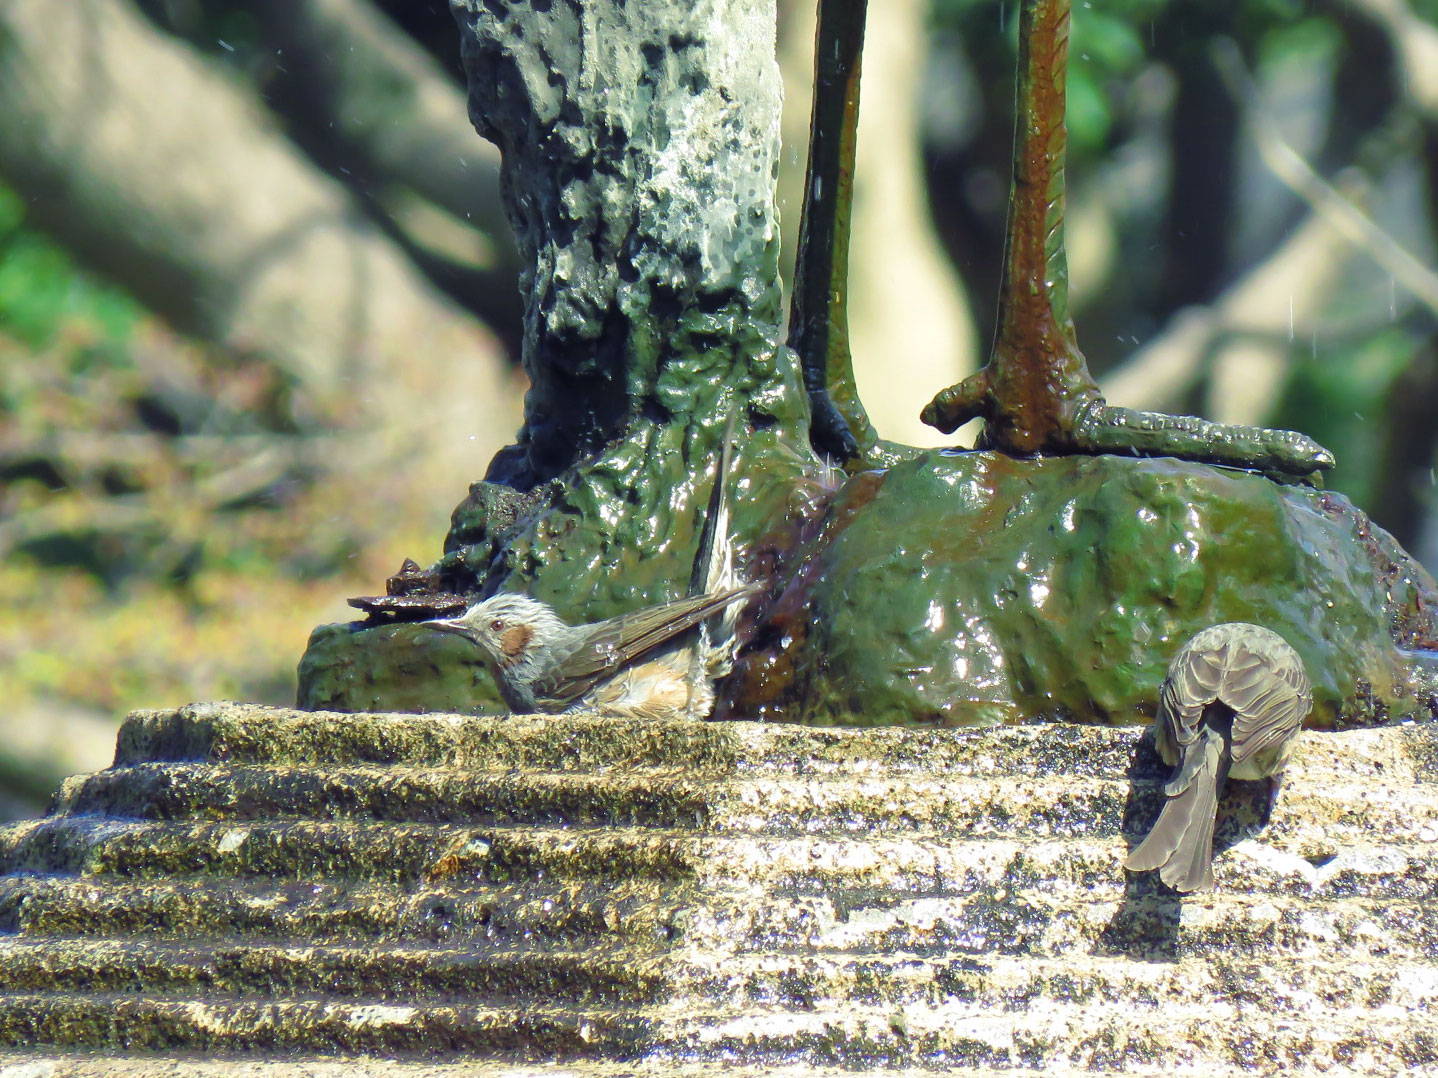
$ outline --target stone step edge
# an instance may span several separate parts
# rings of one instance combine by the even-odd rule
[[[621,1063],[571,1059],[558,1068],[553,1061],[504,1060],[423,1062],[390,1060],[369,1056],[302,1055],[280,1060],[261,1060],[250,1057],[224,1059],[154,1055],[146,1058],[78,1052],[0,1049],[0,1076],[12,1077],[5,1067],[17,1070],[13,1078],[856,1078],[854,1070],[793,1064],[753,1065],[716,1060],[694,1063],[643,1060]],[[1172,1063],[1153,1067],[1125,1064],[1125,1074],[1138,1078],[1201,1075],[1217,1078],[1255,1078],[1253,1067],[1176,1067]],[[1097,1071],[1050,1065],[1043,1071],[1045,1078],[1093,1078]],[[914,1078],[913,1067],[894,1068],[865,1068],[861,1078]],[[964,1068],[963,1078],[1017,1078],[1015,1069]]]
[[[822,765],[826,753],[839,752],[846,763],[870,758],[892,767],[908,764],[924,767],[944,746],[967,751],[993,740],[1026,744],[1082,741],[1085,756],[1093,755],[1093,741],[1130,751],[1142,733],[1142,727],[1083,727],[1058,724],[1023,726],[922,729],[924,753],[894,753],[921,731],[896,727],[816,727],[742,721],[714,722],[679,719],[633,720],[581,714],[490,716],[448,714],[307,712],[261,705],[221,702],[132,712],[119,729],[116,763],[199,761],[217,747],[227,760],[280,761],[294,750],[323,753],[318,760],[334,760],[348,744],[374,750],[384,763],[403,757],[405,734],[417,735],[434,747],[470,749],[488,743],[498,747],[553,744],[573,760],[596,744],[613,745],[628,759],[652,758],[672,746],[684,750],[677,760],[689,766],[763,766],[766,751],[805,765]],[[164,755],[145,755],[152,746]]]
[[[759,893],[741,883],[675,888],[672,881],[650,878],[568,881],[557,891],[554,881],[518,880],[494,884],[462,878],[455,886],[433,880],[419,885],[361,876],[306,880],[302,890],[313,890],[321,909],[358,898],[397,907],[431,900],[481,902],[509,908],[549,901],[552,906],[617,905],[633,901],[675,912],[809,907],[816,903],[841,910],[949,905],[994,897],[991,888],[878,891],[864,884],[812,892]],[[1082,880],[1059,902],[1047,878],[1031,885],[1006,880],[996,884],[1011,901],[1031,897],[1057,909],[1139,904],[1191,911],[1227,906],[1323,909],[1358,907],[1436,908],[1431,894],[1363,893],[1344,889],[1331,893],[1293,888],[1268,890],[1218,886],[1212,891],[1180,895],[1166,890],[1146,876],[1125,879],[1118,874],[1108,890],[1098,891]],[[199,872],[156,878],[53,873],[0,875],[0,901],[91,901],[112,907],[122,895],[151,905],[173,903],[203,906],[236,896],[267,908],[296,897],[287,891],[295,881],[262,876],[228,877]]]
[[[741,1007],[696,1008],[692,1001],[595,1005],[559,1003],[496,1007],[460,1002],[426,1004],[358,1002],[315,996],[265,1000],[219,993],[200,1001],[183,997],[141,996],[127,992],[66,993],[20,992],[0,995],[0,1011],[22,1011],[29,1005],[80,1005],[100,1009],[119,1006],[151,1011],[168,1010],[203,1020],[203,1011],[243,1010],[271,1020],[281,1011],[314,1011],[381,1028],[427,1012],[481,1020],[493,1018],[555,1024],[610,1021],[678,1034],[699,1024],[775,1020],[793,1029],[825,1030],[846,1024],[890,1027],[897,1013],[892,1005],[849,1005],[832,1014],[824,1008],[801,1010],[782,1004],[746,1003]],[[1246,1001],[1209,999],[1166,1006],[1164,1014],[1166,1024],[1202,1028],[1217,1024],[1238,1039],[1248,1036],[1257,1018],[1272,1018],[1281,1029],[1305,1025],[1301,1018],[1310,1018],[1315,1025],[1373,1033],[1371,1014],[1311,1012],[1297,1018],[1289,1012],[1270,1014]],[[905,1024],[920,1029],[945,1032],[957,1020],[976,1032],[1000,1029],[1030,1021],[1040,1028],[1053,1023],[1052,1008],[1021,1006],[1000,1010],[982,1001],[954,1001],[935,1006],[913,1006],[904,1011]],[[1130,1021],[1125,1002],[1075,1005],[1078,1018],[1101,1017],[1106,1013]],[[1427,1033],[1432,1015],[1380,1004],[1385,1021],[1411,1020]],[[1438,1063],[1438,1042],[1436,1038],[1434,1061]]]
[[[1366,1051],[1389,1064],[1438,1064],[1430,1015],[1391,1009],[1380,1017],[1314,1013],[1310,1021],[1215,1003],[1166,1006],[1161,1027],[1137,1025],[1122,1003],[1088,1008],[1059,1031],[1046,1007],[996,1014],[984,1004],[907,1009],[847,1007],[841,1012],[748,1006],[741,1010],[697,1011],[691,1006],[598,1008],[528,1006],[523,1009],[288,1001],[142,999],[114,993],[90,996],[17,994],[0,997],[0,1042],[22,1035],[30,1047],[45,1042],[47,1030],[66,1035],[65,1044],[105,1049],[111,1038],[123,1037],[126,1049],[302,1050],[317,1043],[329,1050],[429,1056],[478,1051],[486,1054],[517,1051],[567,1059],[619,1052],[633,1058],[697,1061],[718,1055],[738,1061],[795,1060],[850,1066],[892,1060],[962,1069],[966,1063],[1036,1067],[1050,1059],[1071,1065],[1080,1052],[1108,1060],[1116,1049],[1145,1056],[1171,1055],[1180,1044],[1178,1063],[1214,1058],[1200,1046],[1211,1041],[1221,1064],[1243,1056],[1279,1063],[1309,1059],[1325,1044],[1335,1056]]]
[[[433,787],[476,788],[487,792],[517,785],[542,805],[545,794],[581,796],[633,791],[649,795],[699,801],[740,815],[752,803],[750,814],[790,803],[811,806],[815,814],[852,812],[852,802],[899,790],[930,788],[953,791],[950,803],[1008,801],[1037,802],[1033,815],[1053,805],[1035,797],[1032,787],[1016,790],[1011,776],[985,774],[942,777],[915,774],[852,776],[837,773],[812,776],[722,775],[711,779],[679,767],[644,767],[595,773],[542,770],[517,774],[510,768],[471,768],[418,765],[224,764],[186,761],[170,763],[147,762],[73,776],[60,787],[48,815],[64,815],[79,796],[95,796],[89,787],[114,785],[120,793],[128,780],[174,779],[201,782],[215,796],[228,784],[282,785],[309,780],[334,785],[352,782],[358,786],[419,782]],[[1275,821],[1281,819],[1285,806],[1331,805],[1333,818],[1376,799],[1379,807],[1388,808],[1394,803],[1438,822],[1438,804],[1424,784],[1375,791],[1371,782],[1345,779],[1321,783],[1288,781],[1275,811]],[[1136,778],[1080,775],[1047,780],[1046,785],[1071,799],[1134,792],[1157,806],[1165,776]],[[847,789],[853,794],[815,805],[813,793]],[[284,804],[280,801],[255,800],[247,811],[254,812]],[[313,818],[285,812],[286,818]]]
[[[498,873],[490,882],[519,881],[532,869],[566,881],[647,878],[710,888],[739,884],[777,886],[797,872],[825,887],[900,886],[913,890],[916,876],[963,876],[964,858],[1002,858],[1050,869],[1067,856],[1086,887],[1105,874],[1124,884],[1125,835],[1025,836],[996,832],[957,839],[938,829],[883,835],[866,841],[859,835],[753,834],[652,827],[473,825],[344,820],[239,823],[231,821],[163,821],[60,816],[16,824],[0,835],[0,860],[9,875],[82,875],[92,879],[160,879],[179,870],[169,863],[186,851],[190,865],[202,856],[211,876],[259,880],[301,866],[317,879],[382,879],[432,882]],[[1402,876],[1434,850],[1434,843],[1399,838],[1373,845],[1340,845],[1332,855],[1332,831],[1299,830],[1290,837],[1275,823],[1275,838],[1299,843],[1299,851],[1250,839],[1218,853],[1219,874],[1305,879],[1315,887],[1344,870]],[[354,871],[336,875],[324,866],[340,854]],[[1253,855],[1231,868],[1233,850]],[[604,873],[577,869],[579,863],[602,865]],[[252,839],[256,844],[245,858],[239,854]]]
[[[890,968],[898,977],[957,972],[988,982],[1007,993],[1045,982],[1054,975],[1074,976],[1073,960],[1031,955],[928,953],[900,948],[880,950],[836,949],[819,951],[794,947],[762,952],[738,950],[728,953],[659,944],[646,949],[605,943],[588,949],[552,948],[482,951],[472,947],[391,941],[299,944],[292,941],[264,941],[96,938],[80,936],[20,937],[0,937],[0,972],[29,961],[38,969],[57,974],[67,961],[83,962],[92,973],[108,963],[117,973],[131,966],[160,970],[259,959],[295,964],[317,963],[316,976],[327,977],[325,963],[373,960],[377,964],[392,960],[426,962],[426,969],[442,970],[449,964],[488,967],[496,970],[531,965],[536,973],[574,971],[605,978],[653,980],[661,975],[674,981],[789,975],[842,978],[867,969]],[[1211,964],[1194,955],[1182,962],[1146,963],[1121,955],[1089,955],[1078,971],[1094,980],[1095,989],[1122,981],[1153,987],[1193,981],[1212,971]],[[1227,981],[1243,980],[1246,972],[1271,972],[1287,967],[1315,975],[1349,977],[1366,985],[1375,978],[1370,959],[1342,953],[1329,958],[1277,952],[1222,961],[1221,977]],[[1388,964],[1380,973],[1399,978],[1421,971],[1421,988],[1438,1003],[1438,960],[1408,957]],[[300,1000],[322,990],[281,985],[273,995]],[[253,999],[255,992],[219,990],[238,998]],[[1210,988],[1199,986],[1203,999],[1219,998]],[[127,996],[124,989],[99,990]],[[999,1010],[1019,1009],[1002,1003]]]
[[[767,898],[757,903],[752,895],[730,893],[702,905],[666,902],[601,908],[587,901],[542,912],[490,901],[488,892],[475,892],[476,910],[466,910],[465,894],[439,894],[452,939],[476,950],[492,940],[496,949],[518,949],[515,939],[534,939],[545,949],[564,948],[566,941],[584,941],[585,948],[658,939],[677,954],[688,948],[753,955],[881,953],[889,949],[981,960],[984,954],[967,950],[949,933],[971,927],[967,896],[923,898],[839,911],[825,899]],[[1337,897],[1316,908],[1302,897],[1240,894],[1180,908],[1172,942],[1196,960],[1212,961],[1215,931],[1233,955],[1235,930],[1244,929],[1241,957],[1302,955],[1331,947],[1388,948],[1429,953],[1426,945],[1437,913],[1428,899]],[[283,917],[285,932],[305,946],[343,945],[361,938],[424,946],[435,941],[436,922],[427,921],[426,896],[390,916],[364,916],[354,924],[326,921],[326,907]],[[1099,898],[1060,911],[1081,917],[1072,929],[1079,939],[1106,945],[1115,956],[1129,953],[1131,928],[1154,917],[1172,917],[1173,900],[1161,894],[1120,900]],[[161,938],[150,915],[123,933],[101,924],[92,933],[76,928],[77,917],[62,918],[59,932],[24,925],[24,908],[11,908],[13,938],[39,941],[67,937],[96,941]],[[190,940],[243,945],[275,940],[274,925],[260,917],[261,926],[218,934],[201,924],[182,929]],[[1053,951],[1037,937],[1040,946],[1015,952],[1041,959]],[[1400,940],[1384,929],[1387,924],[1401,926]],[[295,920],[311,926],[296,935]],[[470,921],[470,912],[482,914],[483,921]]]
[[[578,739],[590,751],[597,740],[616,747],[624,762],[669,757],[682,766],[736,769],[777,767],[785,774],[880,767],[888,771],[953,771],[952,753],[982,758],[992,750],[1024,765],[994,772],[1004,774],[1092,773],[1091,762],[1105,752],[1115,754],[1116,773],[1129,774],[1143,726],[1105,727],[1050,723],[979,728],[817,727],[743,721],[625,720],[585,715],[496,717],[434,714],[303,712],[267,706],[221,702],[133,713],[121,728],[115,762],[202,760],[215,751],[234,761],[275,762],[303,758],[326,763],[343,756],[346,745],[362,747],[373,762],[392,763],[406,755],[405,734],[415,734],[451,754],[487,741],[498,747],[548,745],[579,767],[594,766],[606,753],[589,758],[573,744]],[[1381,727],[1315,733],[1299,739],[1294,769],[1311,765],[1432,782],[1438,751],[1438,727],[1410,722]],[[1164,769],[1148,751],[1137,762],[1159,772]],[[1050,753],[1064,757],[1065,766],[1053,769]],[[284,735],[296,735],[288,747]]]

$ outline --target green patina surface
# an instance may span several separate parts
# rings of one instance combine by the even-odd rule
[[[1431,578],[1341,496],[1196,463],[1101,456],[1020,460],[995,453],[930,452],[886,471],[862,473],[834,494],[806,472],[808,461],[762,433],[740,453],[734,515],[743,566],[772,587],[754,609],[738,667],[725,688],[718,715],[814,723],[979,725],[1052,716],[1103,724],[1147,721],[1169,658],[1194,632],[1221,621],[1251,621],[1280,631],[1302,654],[1315,688],[1314,726],[1348,725],[1427,711],[1408,683],[1399,647],[1433,646],[1438,601]],[[593,619],[681,594],[694,549],[697,491],[661,481],[637,491],[620,478],[646,469],[641,447],[626,447],[490,538],[469,532],[444,563],[460,587],[481,586],[473,562],[485,562],[503,587],[537,594],[572,619]],[[414,625],[353,627],[319,629],[301,668],[301,704],[344,710],[502,710],[472,648]],[[658,458],[660,471],[685,458],[679,445]]]
[[[519,590],[546,601],[571,622],[595,620],[685,594],[717,460],[717,431],[653,425],[533,493],[526,507],[513,512],[514,493],[494,484],[481,484],[456,511],[439,572],[447,587],[464,592]],[[371,625],[354,623],[317,628],[300,665],[299,706],[316,709],[445,711],[475,713],[503,711],[498,692],[473,646],[413,624]],[[775,429],[757,431],[737,449],[730,489],[736,540],[768,574],[790,553],[802,528],[820,517],[830,492],[816,477],[817,463],[807,449],[795,450]]]
[[[730,494],[741,570],[767,589],[746,611],[738,670],[722,689],[718,716],[825,724],[989,724],[1052,716],[1093,723],[1140,722],[1150,714],[1169,658],[1196,631],[1223,620],[1249,620],[1280,631],[1303,655],[1316,689],[1315,724],[1340,725],[1426,711],[1429,698],[1410,689],[1399,648],[1438,642],[1432,579],[1343,499],[1201,464],[1089,455],[1029,457],[1085,449],[1160,452],[1311,472],[1322,451],[1298,436],[1104,408],[1082,361],[1067,312],[1063,232],[1064,79],[1069,3],[1035,0],[1023,6],[1019,125],[1000,332],[991,369],[958,387],[961,404],[987,416],[986,444],[1009,453],[922,453],[869,446],[858,402],[839,401],[875,465],[837,488],[808,447],[809,415],[796,352],[780,346],[777,209],[773,194],[779,85],[768,44],[773,12],[762,0],[590,4],[579,22],[569,7],[466,0],[457,4],[474,121],[503,150],[511,214],[527,266],[525,365],[531,379],[524,428],[458,510],[433,581],[448,592],[526,591],[575,623],[678,597],[686,588],[727,416],[742,420]],[[300,706],[344,710],[500,711],[499,696],[472,647],[412,625],[319,628],[300,666]],[[825,29],[816,125],[796,342],[828,368],[843,350],[843,268],[861,20],[852,12]]]
[[[494,682],[475,649],[465,641],[412,624],[384,625],[362,628],[356,623],[319,626],[312,634],[299,668],[299,703],[306,708],[336,707],[349,711],[452,711],[458,713],[500,713],[505,709]]]
[[[1432,641],[1435,597],[1431,578],[1341,496],[1271,482],[1260,476],[1181,461],[1081,456],[1025,461],[995,454],[938,452],[857,480],[839,497],[819,548],[776,606],[777,652],[746,655],[731,691],[735,712],[804,722],[985,724],[1051,716],[1098,723],[1135,723],[1151,717],[1168,658],[1196,631],[1220,621],[1246,620],[1271,627],[1289,639],[1305,660],[1315,689],[1314,726],[1334,726],[1427,710],[1427,701],[1412,696],[1395,642]]]

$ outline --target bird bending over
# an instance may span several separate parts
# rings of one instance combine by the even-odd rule
[[[485,656],[508,706],[516,713],[593,710],[610,716],[644,718],[707,717],[714,705],[713,684],[732,667],[738,606],[758,588],[737,581],[729,532],[726,485],[732,453],[733,420],[726,430],[687,597],[629,612],[597,623],[570,626],[543,602],[521,594],[504,593],[471,605],[460,617],[427,621],[430,628],[464,637],[476,645]]]
[[[1165,763],[1178,768],[1164,789],[1167,799],[1156,823],[1142,843],[1129,854],[1124,866],[1133,871],[1159,870],[1161,881],[1179,892],[1212,889],[1211,859],[1218,799],[1228,778],[1270,780],[1269,811],[1300,727],[1312,704],[1311,686],[1298,655],[1276,632],[1248,623],[1224,623],[1201,631],[1180,650],[1168,667],[1154,724],[1156,749]]]

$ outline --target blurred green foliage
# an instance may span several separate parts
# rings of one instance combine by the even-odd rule
[[[0,183],[0,332],[36,349],[50,344],[63,326],[84,322],[94,326],[100,339],[123,345],[135,324],[143,317],[143,310],[121,289],[81,272],[67,252],[43,234],[26,227],[23,199],[14,191]],[[100,363],[126,362],[123,348],[94,361]],[[18,407],[20,402],[0,401],[4,407]]]
[[[1248,53],[1262,63],[1320,50],[1330,55],[1341,43],[1342,33],[1331,17],[1316,14],[1304,0],[1246,0],[1233,4],[1179,0],[1077,0],[1071,22],[1068,78],[1070,151],[1079,159],[1103,152],[1132,107],[1130,80],[1166,51],[1204,50],[1214,29],[1245,44]],[[1001,0],[932,0],[931,23],[935,29],[955,34],[986,69],[998,69],[1009,82],[1017,49],[1017,3]],[[1160,33],[1174,40],[1161,47]],[[1162,28],[1171,22],[1172,34]]]
[[[371,589],[399,559],[395,544],[417,544],[421,537],[387,520],[385,535],[351,510],[366,477],[335,472],[335,437],[320,431],[288,432],[273,373],[172,333],[119,288],[80,269],[66,251],[25,223],[23,200],[0,186],[0,697],[15,715],[43,700],[113,716],[128,709],[197,695],[292,703],[294,664],[314,623],[343,615],[343,593]],[[369,489],[403,506],[403,493],[382,481]]]

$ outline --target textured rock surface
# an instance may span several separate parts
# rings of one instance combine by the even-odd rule
[[[980,725],[1048,716],[1112,725],[1148,721],[1168,659],[1197,631],[1224,620],[1252,621],[1277,630],[1299,650],[1314,684],[1316,705],[1309,724],[1324,727],[1373,723],[1401,715],[1433,716],[1438,680],[1412,677],[1407,650],[1438,645],[1438,591],[1428,574],[1340,495],[1276,483],[1250,473],[1179,461],[1080,456],[1023,461],[999,454],[938,452],[848,481],[827,509],[817,483],[795,485],[784,508],[741,536],[747,565],[774,572],[774,591],[757,607],[738,669],[726,685],[720,714],[823,723]],[[463,642],[411,626],[364,628],[327,627],[316,632],[302,668],[302,706],[343,710],[502,711],[487,675]],[[624,531],[605,544],[605,558],[620,568],[586,589],[587,575],[570,578],[563,563],[533,579],[533,590],[572,618],[592,617],[666,596],[646,589],[640,538]],[[738,484],[738,498],[780,505],[782,478],[760,476]],[[585,512],[573,504],[547,513],[545,527],[558,536]]]
[[[721,713],[821,723],[990,724],[1052,715],[1105,724],[1143,720],[1169,656],[1188,636],[1220,619],[1250,619],[1292,637],[1315,679],[1319,724],[1352,724],[1429,711],[1427,693],[1410,686],[1397,649],[1438,644],[1438,595],[1426,574],[1342,500],[1201,466],[1103,457],[1018,460],[992,454],[928,454],[851,480],[837,495],[808,447],[808,408],[793,353],[781,346],[774,176],[778,152],[779,78],[773,54],[774,0],[589,0],[584,4],[456,0],[474,124],[503,150],[506,202],[524,258],[525,363],[532,382],[523,430],[456,512],[434,579],[447,591],[479,595],[518,589],[552,604],[566,620],[596,620],[684,593],[726,416],[742,420],[731,493],[741,566],[771,590],[746,614],[754,631],[741,668],[721,698]],[[300,665],[299,706],[312,709],[492,712],[499,696],[471,650],[408,626],[318,628]]]
[[[1160,771],[1133,731],[1046,725],[984,731],[832,730],[750,723],[617,723],[584,718],[523,719],[313,714],[217,705],[138,715],[123,728],[114,769],[67,781],[50,816],[0,832],[0,1043],[47,1051],[172,1053],[345,1054],[435,1060],[462,1053],[470,1063],[560,1060],[570,1073],[617,1076],[609,1062],[631,1060],[636,1074],[675,1075],[724,1062],[758,1074],[769,1064],[923,1069],[1045,1067],[1054,1072],[1316,1073],[1335,1066],[1370,1074],[1438,1065],[1438,798],[1438,726],[1305,734],[1272,826],[1218,855],[1216,894],[1178,897],[1120,869],[1126,845],[1156,813]],[[1230,845],[1259,791],[1243,785],[1228,798]]]
[[[810,556],[777,604],[727,692],[734,714],[820,722],[970,724],[1051,716],[1108,724],[1148,720],[1169,658],[1197,631],[1222,621],[1251,621],[1279,631],[1299,651],[1315,686],[1314,726],[1354,725],[1403,714],[1433,715],[1430,690],[1415,688],[1403,649],[1438,646],[1438,591],[1426,572],[1341,495],[1277,484],[1255,474],[1168,459],[1141,460],[1112,456],[1018,460],[999,454],[934,451],[883,472],[860,476],[841,493]]]
[[[791,358],[775,345],[781,315],[776,201],[781,85],[774,53],[774,0],[663,0],[538,4],[498,0],[456,0],[472,118],[479,131],[501,148],[508,209],[527,268],[520,283],[526,306],[524,357],[532,382],[519,448],[494,469],[513,486],[551,478],[631,429],[722,415],[716,397],[738,390],[750,408],[791,426],[803,445],[804,401]]]
[[[532,383],[517,444],[496,457],[486,482],[457,510],[440,569],[449,586],[464,591],[524,590],[554,603],[568,616],[595,619],[684,594],[695,552],[696,514],[706,502],[727,413],[737,410],[747,432],[733,469],[743,496],[735,505],[739,535],[756,541],[806,505],[818,464],[807,446],[807,403],[794,355],[777,344],[781,321],[776,194],[781,86],[774,50],[774,0],[662,0],[535,4],[496,0],[458,0],[462,44],[475,126],[502,149],[507,206],[526,267],[520,283],[526,307],[524,361]],[[433,679],[433,694],[405,683],[411,638],[330,625],[317,632],[301,668],[301,703],[309,707],[478,709],[470,671],[449,662]]]

